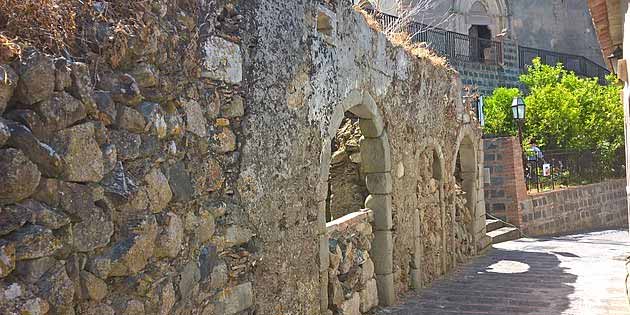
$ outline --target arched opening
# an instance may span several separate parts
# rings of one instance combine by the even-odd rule
[[[320,235],[320,286],[322,312],[338,311],[341,305],[354,302],[357,290],[370,290],[370,282],[375,289],[377,303],[384,306],[394,304],[393,271],[393,249],[391,195],[392,186],[389,142],[374,101],[368,94],[353,92],[335,112],[331,120],[329,132],[332,137],[325,141],[321,159],[322,169],[320,176],[320,193],[322,220],[328,231],[338,226],[352,225],[352,219],[362,216],[362,208],[371,209],[373,218],[370,226],[371,244],[340,244],[339,240],[325,232]],[[356,278],[358,272],[361,276],[361,281],[349,283],[343,281]],[[348,266],[342,265],[349,260],[356,262],[358,266]],[[338,295],[340,288],[348,294]],[[361,297],[361,309],[369,307],[364,305]]]
[[[477,158],[474,147],[474,143],[469,135],[465,135],[459,145],[457,152],[454,170],[455,190],[455,243],[456,257],[457,261],[462,262],[468,257],[474,254],[475,250],[474,238],[475,208],[476,210],[477,196],[476,188],[477,182]]]
[[[418,227],[416,237],[416,247],[410,268],[412,288],[417,289],[427,286],[446,272],[449,265],[447,259],[448,253],[446,227],[447,217],[444,204],[444,195],[443,162],[442,153],[438,145],[432,144],[426,147],[420,155],[419,160],[420,171],[418,181],[418,221],[414,223]]]

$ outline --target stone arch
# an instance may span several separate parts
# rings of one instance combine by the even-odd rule
[[[504,29],[508,29],[508,8],[506,0],[454,0],[453,9],[459,16],[456,27],[458,32],[466,33],[471,25],[486,25],[492,32],[493,37],[498,34]]]
[[[328,192],[328,181],[331,157],[331,143],[343,119],[345,112],[350,112],[359,118],[359,125],[363,136],[360,143],[361,161],[367,188],[369,194],[365,201],[365,207],[373,211],[374,219],[373,224],[374,238],[372,245],[371,256],[374,262],[374,269],[376,277],[379,304],[385,306],[393,304],[395,300],[393,274],[392,206],[391,199],[392,186],[390,153],[388,136],[377,107],[376,103],[369,93],[353,90],[334,111],[331,118],[327,136],[323,143],[322,152],[320,158],[320,169],[317,196],[320,201],[319,212],[319,223],[322,228],[320,235],[320,303],[322,314],[326,313],[328,309],[328,296],[327,292],[328,276],[328,237],[326,233],[325,202]]]
[[[458,161],[461,171],[462,189],[466,194],[466,207],[470,213],[471,217],[471,221],[467,227],[468,232],[473,235],[475,234],[474,228],[477,215],[477,202],[478,194],[477,194],[479,182],[478,156],[477,151],[478,144],[474,141],[475,137],[473,131],[468,127],[464,127],[458,137],[456,144],[457,144],[451,168],[453,170],[453,174],[456,175]]]

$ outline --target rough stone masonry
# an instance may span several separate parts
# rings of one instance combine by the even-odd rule
[[[485,247],[485,210],[480,169],[483,157],[479,129],[460,97],[461,85],[457,73],[425,51],[393,44],[347,1],[156,1],[145,11],[136,12],[142,24],[121,40],[115,24],[102,23],[83,28],[94,35],[81,57],[53,56],[26,46],[21,57],[0,66],[0,166],[0,314],[361,314],[376,304],[395,304],[397,295],[426,285]],[[346,111],[358,117],[362,136],[358,146],[367,195],[364,205],[372,216],[360,222],[360,235],[344,236],[343,251],[338,252],[325,225],[331,160],[331,145]],[[336,290],[330,294],[329,283],[335,278],[364,295]],[[359,286],[349,285],[350,270],[366,270]],[[347,259],[342,271],[333,266],[338,259]]]

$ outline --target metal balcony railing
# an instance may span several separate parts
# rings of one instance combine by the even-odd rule
[[[384,29],[396,32],[405,32],[412,37],[412,42],[422,42],[428,44],[428,48],[445,57],[450,60],[470,62],[478,62],[488,64],[498,65],[502,63],[503,59],[501,42],[475,37],[438,28],[417,22],[403,23],[398,17],[381,12],[377,12],[374,16]],[[367,10],[372,13],[376,11]]]
[[[396,32],[405,32],[412,37],[412,42],[423,42],[428,44],[428,48],[450,60],[469,62],[476,62],[494,65],[503,65],[503,44],[499,41],[490,40],[471,36],[434,27],[419,22],[402,22],[399,17],[368,9],[385,30]],[[559,62],[563,64],[566,69],[575,72],[578,76],[598,78],[600,84],[606,84],[605,76],[610,73],[608,69],[582,56],[556,52],[523,46],[518,46],[518,61],[521,71],[525,72],[535,57],[540,57],[542,62],[553,67]]]

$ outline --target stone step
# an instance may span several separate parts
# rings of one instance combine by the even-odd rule
[[[493,219],[486,219],[486,231],[487,233],[501,228],[506,226],[502,221]]]
[[[520,231],[516,228],[512,227],[502,227],[502,228],[492,231],[486,234],[492,238],[492,243],[495,244],[513,240],[517,239],[521,237]]]

